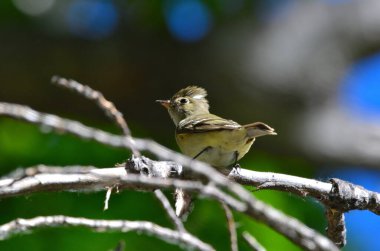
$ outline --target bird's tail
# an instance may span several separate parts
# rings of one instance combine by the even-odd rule
[[[277,135],[277,134],[274,129],[264,123],[260,122],[250,123],[252,124],[243,125],[243,126],[247,131],[248,137],[253,138],[268,135]]]

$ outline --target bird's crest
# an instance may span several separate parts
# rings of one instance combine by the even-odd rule
[[[177,92],[173,97],[174,99],[180,97],[190,97],[194,99],[200,99],[198,100],[204,99],[207,95],[207,93],[205,89],[200,87],[194,86],[189,86]]]

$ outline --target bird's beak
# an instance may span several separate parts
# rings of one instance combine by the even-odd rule
[[[167,109],[169,108],[170,104],[170,100],[156,100],[157,103],[159,103]]]

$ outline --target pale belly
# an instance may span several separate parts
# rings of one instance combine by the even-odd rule
[[[228,131],[220,131],[189,134],[177,134],[176,137],[177,142],[182,152],[189,157],[194,157],[207,147],[207,150],[197,157],[198,160],[206,162],[215,167],[224,168],[231,166],[238,160],[242,158],[249,150],[255,139],[250,139],[246,138],[246,132],[243,128],[242,130]]]

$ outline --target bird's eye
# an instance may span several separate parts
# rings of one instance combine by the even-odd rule
[[[180,101],[181,104],[185,104],[188,103],[189,100],[185,98],[181,98]]]

